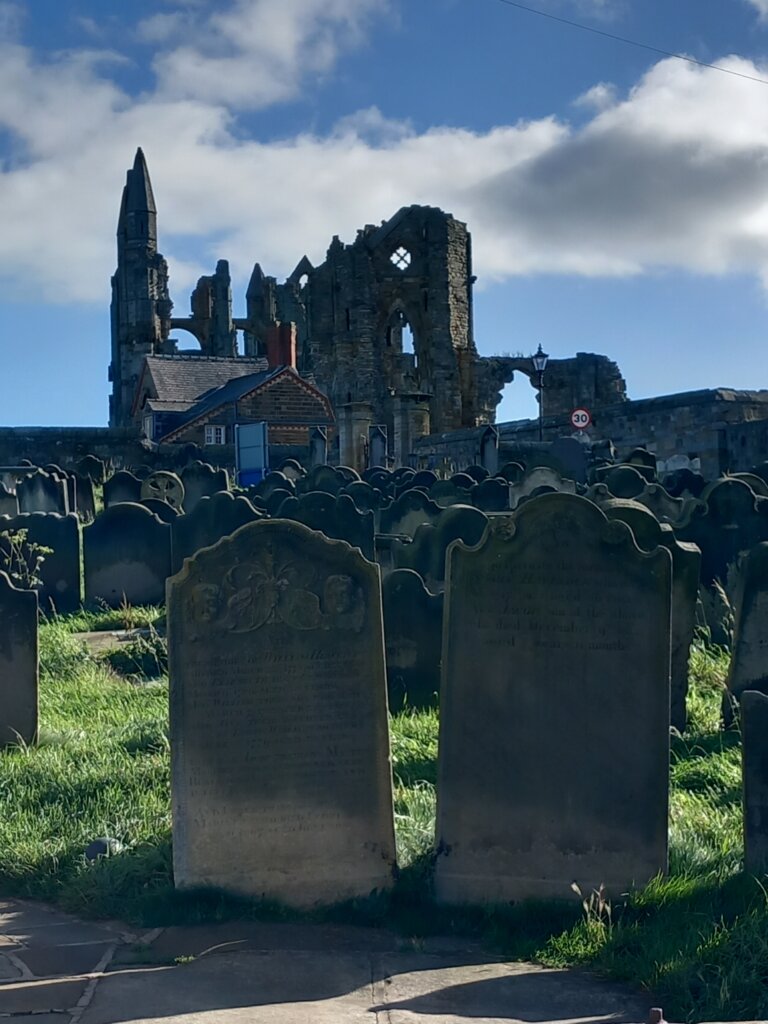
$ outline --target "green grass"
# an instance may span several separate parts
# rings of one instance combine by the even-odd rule
[[[741,874],[740,739],[737,730],[719,731],[719,714],[728,655],[697,643],[692,656],[689,730],[672,741],[670,874],[606,910],[593,900],[586,914],[575,898],[571,904],[457,910],[436,908],[430,898],[435,799],[438,712],[405,711],[392,719],[395,810],[400,875],[393,897],[325,910],[323,918],[387,924],[411,939],[445,930],[478,936],[510,957],[534,958],[553,966],[579,965],[653,991],[671,1020],[760,1018],[768,1015],[768,899],[761,885]],[[138,685],[130,664],[91,657],[72,633],[86,629],[119,627],[121,613],[103,612],[54,619],[41,627],[41,736],[37,748],[11,748],[0,755],[0,894],[42,898],[87,916],[112,916],[147,925],[252,916],[290,917],[283,908],[233,899],[213,892],[177,893],[172,887],[166,685]],[[88,842],[105,835],[119,840],[126,849],[119,855],[88,863],[83,855]],[[135,608],[136,624],[149,624],[154,616]]]

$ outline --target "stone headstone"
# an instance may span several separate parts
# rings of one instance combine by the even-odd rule
[[[409,569],[397,569],[385,577],[382,587],[389,709],[393,714],[406,707],[421,708],[436,706],[440,685],[440,671],[442,636],[443,595],[430,594],[419,574]]]
[[[443,510],[435,524],[424,524],[418,527],[411,543],[394,542],[392,553],[395,568],[410,568],[418,573],[432,592],[442,592],[444,588],[446,561],[446,553],[451,543],[459,538],[469,546],[479,543],[488,524],[488,517],[478,509],[463,505],[454,505]]]
[[[160,519],[163,523],[171,523],[181,514],[180,510],[162,500],[155,498],[144,498],[139,504],[146,508]]]
[[[446,508],[456,504],[471,504],[473,493],[477,485],[472,481],[466,486],[461,486],[454,482],[455,478],[449,480],[437,480],[429,489],[429,498],[441,508]],[[471,481],[471,478],[462,475],[466,481]]]
[[[174,875],[177,887],[212,887],[302,907],[366,896],[391,886],[395,859],[379,570],[348,545],[331,541],[299,524],[280,520],[249,525],[192,558],[168,584],[168,619],[172,771]]]
[[[30,545],[48,549],[36,573],[40,583],[34,588],[37,592],[41,609],[47,613],[54,611],[60,614],[66,614],[79,610],[81,603],[81,557],[82,545],[80,525],[77,516],[48,513],[31,513],[8,518],[0,518],[0,534],[7,532],[14,534],[25,533],[26,539],[23,546],[28,551],[27,561],[30,566],[35,558],[35,551],[30,549]],[[8,544],[0,537],[0,563],[4,564],[2,552],[8,553]]]
[[[104,482],[106,473],[104,461],[93,455],[87,455],[78,461],[76,468],[78,474],[89,478],[95,484],[101,484]]]
[[[16,516],[19,511],[18,499],[15,493],[7,488],[2,484],[0,484],[0,515]]]
[[[38,726],[38,614],[37,595],[32,591],[16,589],[4,573],[0,572],[0,748],[22,742],[28,744],[35,742]]]
[[[210,497],[201,499],[192,512],[175,518],[171,524],[172,573],[177,573],[182,567],[185,558],[189,558],[203,548],[211,546],[242,527],[263,518],[263,513],[256,510],[247,498],[227,492],[218,492]]]
[[[525,474],[525,467],[521,462],[507,461],[499,470],[498,475],[506,479],[510,482],[515,483],[519,482]]]
[[[180,512],[184,508],[185,488],[181,479],[177,474],[162,470],[150,473],[142,482],[140,492],[142,501],[149,499],[164,502]]]
[[[343,540],[354,546],[359,547],[365,557],[372,561],[374,557],[374,517],[372,512],[360,512],[349,495],[342,493],[335,495],[323,491],[306,493],[298,498],[290,497],[283,501],[279,509],[280,517],[300,522],[314,530],[319,530],[331,539]]]
[[[604,476],[602,481],[614,497],[627,499],[634,498],[643,492],[648,482],[641,472],[642,467],[627,465],[620,465],[610,469]]]
[[[184,488],[183,508],[186,513],[192,512],[202,498],[209,497],[218,492],[229,490],[229,480],[226,470],[216,469],[209,464],[197,460],[184,467],[181,473],[181,478]]]
[[[733,647],[728,680],[728,692],[737,703],[745,691],[757,691],[768,695],[768,543],[761,543],[754,547],[742,561],[736,602]]]
[[[135,475],[125,470],[121,470],[105,481],[103,488],[103,497],[105,509],[119,503],[131,502],[136,503],[141,500],[142,481]]]
[[[557,492],[568,493],[576,493],[576,481],[565,479],[557,470],[544,466],[537,466],[528,470],[520,480],[512,484],[510,491],[510,498],[511,508],[515,509],[523,498],[531,495],[544,488]]]
[[[687,702],[690,650],[696,625],[696,608],[699,589],[701,553],[695,545],[677,541],[673,529],[667,524],[660,524],[646,506],[630,499],[614,499],[603,506],[604,513],[611,519],[619,519],[629,526],[639,547],[645,551],[653,551],[659,546],[666,547],[672,556],[672,618],[670,724],[681,733],[685,730],[687,722]]]
[[[472,491],[472,504],[484,512],[502,512],[510,510],[510,483],[503,478],[493,477],[485,480],[478,484]]]
[[[89,476],[80,474],[76,474],[76,507],[70,511],[75,511],[82,521],[89,522],[95,518],[96,512],[94,489],[93,482]]]
[[[742,694],[741,713],[743,799],[744,869],[751,874],[763,877],[768,872],[768,696],[761,692],[747,690]]]
[[[368,433],[368,463],[369,467],[386,467],[387,461],[387,429],[385,425],[370,425]]]
[[[406,490],[386,508],[381,510],[379,518],[379,529],[382,534],[391,534],[413,537],[423,522],[436,523],[442,511],[439,505],[435,502],[419,488]]]
[[[604,883],[610,895],[644,884],[667,867],[671,562],[669,551],[641,552],[624,523],[610,522],[593,503],[572,494],[549,494],[526,503],[516,515],[495,517],[482,542],[473,551],[454,543],[448,554],[438,793],[436,896],[445,903],[499,902],[529,898],[568,898],[574,880],[585,894]]]
[[[68,503],[66,483],[41,469],[25,477],[18,483],[16,492],[20,511],[25,513],[44,512],[67,514],[68,510]]]
[[[102,601],[112,608],[120,607],[125,601],[131,605],[163,604],[165,594],[165,582],[171,571],[170,540],[170,525],[163,522],[142,505],[131,503],[122,503],[110,507],[96,517],[93,523],[83,528],[85,591],[86,601]]]

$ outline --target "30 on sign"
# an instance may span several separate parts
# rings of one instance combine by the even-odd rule
[[[574,428],[581,430],[583,430],[590,426],[592,421],[590,412],[585,408],[581,407],[573,410],[570,417],[571,423]]]

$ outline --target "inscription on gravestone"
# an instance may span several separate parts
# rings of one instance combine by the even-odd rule
[[[569,898],[573,880],[586,892],[604,883],[612,894],[645,883],[667,865],[671,565],[668,550],[641,553],[624,523],[610,522],[593,503],[574,495],[550,494],[528,501],[514,517],[496,517],[480,543],[471,550],[456,542],[449,548],[441,709],[436,894],[444,902],[488,902],[541,897]]]
[[[168,585],[175,880],[179,886],[210,886],[305,907],[364,895],[391,886],[395,852],[379,571],[354,549],[291,521],[251,523],[190,559]]]

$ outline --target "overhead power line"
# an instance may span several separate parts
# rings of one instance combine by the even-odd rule
[[[701,67],[717,71],[760,84],[768,85],[768,79],[764,79],[717,65],[701,61],[683,54],[670,51],[626,37],[612,33],[541,10],[513,0],[498,0],[499,3],[587,32],[615,41],[649,51],[660,55],[677,59]]]

